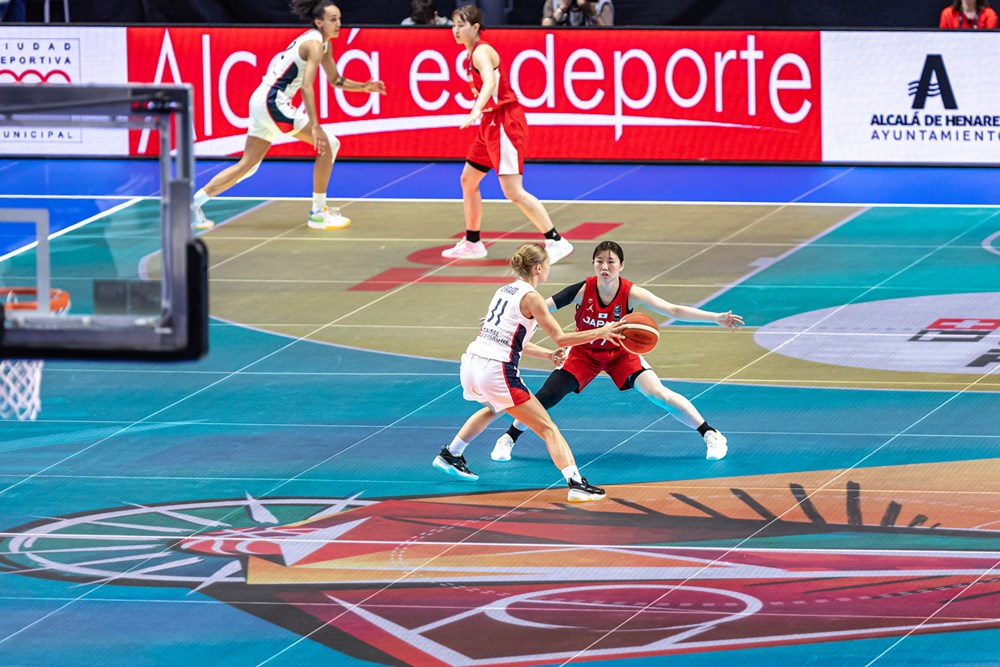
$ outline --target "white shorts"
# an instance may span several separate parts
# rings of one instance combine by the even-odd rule
[[[464,399],[487,404],[497,413],[524,403],[531,398],[531,394],[520,378],[518,367],[512,363],[489,359],[466,353],[461,356],[460,374]]]
[[[302,130],[309,122],[308,115],[303,104],[296,108],[290,104],[279,101],[275,95],[268,95],[272,91],[268,86],[260,85],[252,95],[249,104],[249,118],[248,135],[262,139],[272,144],[280,137],[287,134],[294,134]]]

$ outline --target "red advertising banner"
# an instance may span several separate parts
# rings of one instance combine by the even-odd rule
[[[821,161],[820,33],[815,31],[716,31],[672,30],[554,31],[535,29],[488,29],[482,37],[495,46],[509,68],[511,83],[527,112],[530,129],[529,159],[547,160],[696,160]],[[464,72],[465,53],[448,30],[427,28],[346,28],[331,45],[341,73],[354,80],[383,79],[388,96],[344,92],[321,81],[316,90],[320,121],[342,140],[341,157],[448,159],[463,158],[473,131],[458,129],[473,101]],[[243,149],[248,101],[272,58],[303,30],[296,28],[128,28],[129,81],[192,84],[196,91],[196,151],[199,156],[232,155]],[[293,140],[273,146],[272,154],[309,156],[309,146]],[[156,152],[156,142],[136,132],[129,140],[132,153]]]

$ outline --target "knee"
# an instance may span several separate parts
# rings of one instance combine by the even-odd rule
[[[334,136],[329,136],[329,142],[331,159],[335,158],[338,153],[341,146],[341,142],[338,138]]]
[[[333,147],[333,144],[331,143],[330,149],[323,153],[317,154],[315,160],[317,164],[331,165],[336,157],[336,151]]]
[[[503,193],[508,200],[517,205],[524,203],[527,197],[526,191],[523,188],[507,186],[509,187],[502,187]]]
[[[653,398],[668,406],[675,407],[679,406],[679,395],[672,391],[662,386],[653,396]]]
[[[257,171],[261,164],[259,161],[251,164],[247,163],[241,165],[241,173],[238,177],[238,181],[242,181],[247,179],[254,175]]]
[[[460,180],[460,184],[463,192],[474,192],[478,187],[479,181],[480,179],[474,175],[470,175],[463,173]]]
[[[539,390],[536,395],[542,406],[548,409],[558,404],[564,395],[557,391],[549,388],[544,385]]]
[[[546,420],[539,424],[536,434],[537,436],[547,443],[552,441],[558,433],[558,429],[551,420]]]

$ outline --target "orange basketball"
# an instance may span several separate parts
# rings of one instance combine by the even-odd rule
[[[645,354],[654,349],[658,342],[659,338],[658,326],[653,318],[643,313],[633,312],[622,317],[621,321],[626,323],[622,331],[623,339],[618,341],[621,346],[628,351],[637,354]]]

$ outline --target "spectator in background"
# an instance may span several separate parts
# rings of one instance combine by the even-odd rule
[[[610,26],[614,24],[614,9],[612,0],[544,0],[542,26]]]
[[[998,15],[989,5],[989,0],[954,0],[951,6],[944,9],[941,14],[939,28],[946,29],[996,29],[998,25]]]
[[[411,7],[411,15],[401,22],[402,25],[450,26],[452,23],[448,18],[440,16],[437,11],[433,0],[412,0]]]

